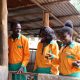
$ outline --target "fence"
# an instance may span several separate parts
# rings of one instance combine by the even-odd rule
[[[19,74],[21,76],[21,75],[25,75],[26,79],[27,80],[34,80],[34,76],[38,76],[38,74],[37,73],[28,72]],[[12,74],[17,74],[17,72],[15,71],[9,71],[9,76],[8,80],[12,80]],[[22,80],[22,76],[21,78],[20,76],[19,80]]]
[[[37,49],[30,48],[31,57],[30,58],[29,65],[28,63],[27,68],[28,72],[32,72],[33,70],[35,59],[36,55],[36,51]]]
[[[80,78],[71,77],[67,76],[62,76],[50,74],[40,74],[28,72],[26,73],[21,73],[26,76],[26,80],[35,80],[34,77],[35,76],[39,77],[36,79],[38,80],[80,80]],[[12,73],[16,74],[16,72],[13,72],[13,71],[8,73],[11,74],[8,76],[11,76],[11,75]],[[12,80],[11,77],[10,78],[9,80]],[[21,78],[20,80],[22,80]]]
[[[67,76],[62,76],[50,74],[38,74],[38,80],[80,80],[80,78],[71,77]]]

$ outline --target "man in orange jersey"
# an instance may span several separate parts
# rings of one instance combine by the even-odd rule
[[[73,25],[71,21],[67,21],[62,29],[60,29],[60,39],[63,43],[62,47],[59,54],[59,62],[57,59],[55,63],[59,63],[59,67],[60,75],[62,75],[76,77],[80,78],[80,44],[74,41],[73,42],[72,36],[73,38]]]
[[[58,45],[55,39],[55,35],[54,30],[49,27],[45,27],[41,29],[40,32],[40,37],[42,38],[38,45],[37,51],[36,54],[36,58],[34,68],[34,72],[39,73],[52,74],[50,73],[57,74],[58,73],[58,69],[57,71],[58,66],[52,64],[52,61],[55,55],[58,56],[58,54],[59,50]]]
[[[9,70],[12,71],[17,71],[17,74],[12,74],[12,80],[26,80],[26,77],[23,75],[19,73],[22,73],[27,71],[26,68],[26,67],[29,61],[30,55],[28,43],[28,41],[26,37],[20,34],[21,30],[21,26],[20,23],[19,23],[15,21],[14,21],[12,22],[11,23],[11,27],[12,35],[10,36],[8,41],[9,45]]]

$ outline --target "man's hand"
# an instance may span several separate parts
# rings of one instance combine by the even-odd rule
[[[17,72],[17,74],[19,74],[23,73],[24,69],[22,66]]]

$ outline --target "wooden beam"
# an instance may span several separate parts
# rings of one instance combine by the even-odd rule
[[[42,21],[42,18],[35,18],[37,19],[33,19],[26,21],[20,21],[21,24],[30,23],[41,21]]]
[[[49,27],[49,13],[47,12],[43,12],[43,26],[45,27]]]
[[[37,30],[41,29],[41,27],[39,28],[30,28],[22,29],[27,31],[30,30]]]
[[[11,19],[15,18],[28,16],[32,15],[33,16],[38,15],[42,15],[42,13],[41,12],[37,12],[35,13],[24,13],[22,14],[18,13],[20,14],[16,14],[12,16],[9,16],[8,14],[8,18]],[[78,13],[74,14],[76,13],[68,15],[61,16],[57,16],[58,19],[63,18],[64,18],[67,17],[65,18],[75,16],[80,16],[80,13]],[[48,12],[48,13],[52,13],[50,12],[52,11]],[[36,22],[37,22],[37,21],[36,20]]]
[[[20,14],[20,13],[12,16],[8,16],[10,20],[10,18],[16,18],[20,17],[31,16],[32,15],[33,16],[38,15],[42,15],[42,13],[38,12],[34,13],[26,13]]]
[[[35,8],[36,7],[35,4],[30,4],[28,5],[26,7],[26,5],[13,8],[9,8],[8,6],[8,11],[11,11],[9,12],[17,10],[28,9]]]
[[[42,10],[47,11],[47,9],[45,8],[36,1],[35,0],[31,0],[31,1],[42,9]],[[62,22],[56,17],[51,13],[49,14],[62,25],[64,25],[63,22]]]
[[[30,27],[32,28],[26,28],[21,30],[27,30],[25,31],[31,30],[29,31],[34,30],[40,30],[41,28],[42,27],[36,28]],[[50,28],[57,29],[62,28],[64,26],[54,26],[56,27],[52,27]]]
[[[37,28],[32,28],[34,27],[27,28],[27,27],[24,29],[22,30],[27,30],[25,31],[30,30],[37,30],[41,29],[41,27]],[[64,26],[52,26],[51,28],[55,29],[59,29],[63,27]],[[80,26],[74,26],[74,29],[76,27],[80,27]]]
[[[61,21],[51,13],[49,14],[62,25],[63,25],[65,24]]]
[[[64,26],[53,26],[54,29],[55,27],[58,28],[58,27],[61,28]],[[80,25],[77,25],[73,26],[73,28],[78,27],[80,27]]]
[[[27,28],[28,29],[32,28],[32,27],[26,24],[27,25],[22,25],[22,30]]]
[[[37,22],[42,21],[42,18],[35,18],[37,19],[33,19],[26,21],[20,21],[22,24],[29,23]],[[67,16],[69,15],[65,16],[58,16],[58,19],[64,18],[62,19],[67,18],[70,17],[68,18],[75,16],[73,17],[78,16],[80,16],[80,14],[73,14],[75,15],[71,15]],[[48,18],[51,20],[54,20],[54,18],[52,17]]]
[[[80,16],[80,13],[78,13],[76,14],[67,15],[61,16],[57,16],[57,18],[62,19],[60,18],[64,18],[71,17]]]
[[[20,21],[21,25],[22,24],[28,23],[39,22],[43,20],[42,18],[35,18],[37,19],[26,20],[28,21],[24,20],[26,21]],[[53,17],[49,17],[49,20],[54,20]]]

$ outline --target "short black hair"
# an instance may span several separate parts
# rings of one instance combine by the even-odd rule
[[[14,20],[10,22],[10,28],[13,29],[14,25],[21,24],[19,22],[15,20],[14,22]]]

